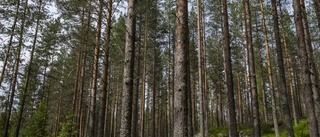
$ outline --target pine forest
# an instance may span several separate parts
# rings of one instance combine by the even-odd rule
[[[320,0],[315,0],[0,0],[0,136],[5,137],[287,137],[320,137]]]

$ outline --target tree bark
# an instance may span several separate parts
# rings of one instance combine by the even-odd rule
[[[224,55],[225,72],[226,84],[226,88],[228,96],[229,116],[229,136],[233,137],[237,137],[238,136],[237,129],[236,115],[235,106],[234,93],[232,68],[231,59],[230,39],[229,29],[227,4],[227,0],[223,0],[222,2],[223,8],[223,33]]]
[[[304,0],[300,0],[302,19],[303,26],[304,30],[304,38],[306,46],[307,54],[308,54],[308,58],[309,64],[308,62],[309,67],[311,83],[312,83],[313,96],[315,105],[314,104],[315,110],[315,114],[318,121],[318,127],[320,124],[320,107],[319,82],[319,75],[317,70],[315,69],[317,68],[315,64],[313,50],[310,35],[308,22],[305,4],[305,2]]]
[[[271,0],[272,6],[272,12],[274,23],[274,28],[276,45],[277,55],[277,59],[279,75],[280,84],[281,92],[281,97],[282,101],[281,102],[282,110],[284,110],[285,124],[288,136],[291,137],[295,136],[294,135],[294,133],[291,119],[291,114],[289,106],[289,102],[288,99],[285,73],[284,68],[283,57],[282,52],[282,48],[280,36],[278,20],[278,16],[277,9],[276,0]]]
[[[187,82],[188,84],[187,63],[187,53],[188,55],[187,49],[189,44],[188,27],[188,4],[187,0],[177,0],[176,2],[177,6],[176,13],[176,30],[175,34],[176,40],[175,44],[176,44],[175,48],[174,81],[174,130],[173,137],[180,137],[184,136],[184,137],[188,136],[188,125],[187,119],[188,121],[187,100],[187,95],[189,92]]]
[[[131,135],[131,126],[133,126],[131,122],[132,118],[132,114],[133,90],[133,77],[134,67],[135,47],[135,30],[136,32],[135,23],[136,16],[135,13],[135,0],[128,0],[128,9],[126,23],[126,42],[125,46],[124,73],[123,87],[122,104],[121,126],[120,131],[120,137],[130,137]]]
[[[148,40],[147,42],[148,25],[148,9],[145,13],[146,18],[145,16],[144,29],[144,45],[143,62],[143,66],[142,83],[142,87],[140,101],[141,101],[140,108],[140,123],[141,123],[140,127],[140,131],[141,137],[144,137],[144,130],[145,122],[144,118],[145,100],[145,94],[146,78],[146,60],[147,52],[147,48]],[[148,5],[148,0],[147,3]]]
[[[259,111],[258,98],[256,83],[256,78],[255,65],[253,49],[252,36],[251,21],[251,17],[249,1],[247,0],[243,0],[244,7],[245,13],[246,38],[247,42],[247,46],[249,61],[249,69],[250,85],[252,97],[251,95],[252,102],[253,114],[253,127],[254,129],[253,134],[255,137],[259,137],[261,136],[260,127]]]
[[[308,65],[309,62],[308,57],[310,56],[307,51],[305,40],[304,28],[302,20],[302,13],[300,0],[293,0],[294,17],[296,29],[297,37],[298,35],[299,50],[299,54],[301,62],[301,72],[302,88],[304,92],[304,98],[306,109],[306,114],[309,128],[309,132],[310,136],[314,137],[319,135],[318,125],[316,116],[313,96],[311,78],[310,69]]]
[[[108,93],[107,89],[108,85],[108,77],[109,59],[109,47],[110,43],[111,27],[112,9],[112,5],[113,1],[111,0],[109,0],[107,7],[108,11],[107,18],[107,24],[105,38],[105,44],[103,49],[104,55],[104,60],[102,82],[102,89],[100,97],[101,97],[100,104],[99,118],[98,127],[98,137],[102,137],[106,135],[104,135],[104,131],[105,127],[104,126],[107,119],[105,119],[106,107],[108,106],[107,103],[108,103],[107,99]]]
[[[96,103],[97,85],[98,71],[99,53],[101,41],[100,39],[101,37],[101,27],[102,21],[103,1],[101,0],[99,0],[98,19],[97,26],[95,43],[94,54],[93,74],[92,79],[92,85],[90,103],[90,111],[89,116],[90,114],[89,125],[89,137],[95,137],[95,124],[96,116],[95,118],[96,108]]]
[[[260,0],[260,8],[262,16],[262,23],[264,39],[265,46],[266,50],[267,64],[268,75],[269,83],[269,87],[271,95],[272,113],[274,128],[275,133],[276,137],[279,137],[280,135],[278,125],[278,121],[277,117],[276,106],[274,94],[273,76],[272,72],[271,63],[269,47],[268,38],[267,30],[265,22],[264,11],[263,4],[263,0]]]

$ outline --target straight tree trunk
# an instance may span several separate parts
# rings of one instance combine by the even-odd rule
[[[100,105],[99,117],[98,128],[98,137],[104,137],[104,131],[105,127],[104,126],[107,119],[105,119],[106,110],[108,101],[107,99],[108,93],[107,89],[108,85],[108,77],[109,59],[109,47],[110,43],[111,27],[112,9],[112,5],[113,1],[111,0],[109,0],[108,3],[107,7],[108,11],[107,16],[107,24],[105,37],[105,41],[106,41],[103,49],[104,55],[104,60],[102,82],[102,87]]]
[[[263,4],[263,0],[260,0],[260,6],[262,17],[262,24],[263,30],[264,40],[266,51],[268,74],[269,83],[269,87],[271,95],[272,111],[272,115],[273,119],[274,129],[276,137],[278,137],[280,136],[278,124],[276,108],[275,97],[274,92],[273,77],[271,63],[269,47],[267,32],[267,30],[265,22],[264,11]]]
[[[19,36],[19,39],[18,48],[16,52],[17,53],[15,62],[14,71],[14,76],[12,82],[10,96],[9,104],[8,109],[6,116],[5,126],[4,131],[3,137],[8,137],[9,133],[9,129],[11,116],[15,93],[17,81],[18,81],[18,76],[20,61],[23,42],[24,28],[25,26],[26,14],[28,6],[28,0],[26,0],[25,3],[22,17],[21,22],[21,28]]]
[[[226,84],[226,88],[228,96],[229,116],[229,136],[234,137],[238,137],[237,128],[235,105],[234,95],[233,78],[232,70],[231,57],[230,40],[229,29],[227,4],[227,0],[223,0],[222,2],[223,8],[223,31],[223,35],[224,55],[225,72]]]
[[[7,45],[7,49],[5,53],[5,57],[3,61],[3,66],[1,71],[0,80],[0,88],[2,87],[2,83],[4,78],[5,73],[7,64],[8,62],[8,58],[10,51],[12,47],[13,39],[15,32],[17,21],[19,17],[19,16],[20,0],[17,0],[17,2],[15,14],[14,20],[13,24],[11,28],[11,33],[8,46]]]
[[[139,94],[140,80],[140,65],[141,63],[140,59],[141,55],[140,56],[141,50],[141,25],[140,25],[139,30],[138,42],[139,41],[138,49],[139,47],[138,52],[136,60],[138,61],[137,68],[137,75],[135,88],[136,88],[133,94],[132,115],[132,125],[136,125],[134,126],[132,126],[131,133],[131,137],[138,137],[138,132],[137,134],[138,126],[138,104]]]
[[[38,34],[38,30],[40,22],[40,16],[42,5],[42,0],[40,0],[38,4],[39,4],[38,10],[38,14],[36,23],[35,34],[33,41],[32,47],[30,55],[30,60],[28,66],[28,70],[25,78],[25,82],[23,90],[22,99],[19,113],[18,122],[16,129],[15,136],[18,137],[19,137],[20,130],[23,114],[25,103],[26,98],[29,85],[29,83],[30,79],[29,79],[32,69],[34,54],[37,40]]]
[[[302,20],[302,13],[300,0],[293,0],[294,17],[296,29],[296,32],[298,37],[299,49],[299,53],[301,61],[301,72],[302,88],[304,92],[304,98],[306,110],[306,113],[310,136],[314,137],[319,136],[319,133],[317,120],[315,112],[314,100],[313,98],[312,85],[310,75],[311,75],[309,70],[310,70],[308,63],[309,63],[308,56],[310,56],[307,51],[305,40],[304,28]]]
[[[152,88],[153,93],[152,91],[153,96],[152,94],[153,97],[152,104],[152,137],[156,137],[156,129],[157,125],[156,112],[156,79],[155,81],[156,77],[155,79],[156,75],[155,73],[156,57],[156,47],[155,47],[156,45],[154,44],[153,48],[154,50],[153,57],[153,61],[152,76],[153,74],[152,83],[153,83],[152,86],[153,89]]]
[[[140,122],[141,120],[140,131],[141,137],[144,137],[144,130],[145,122],[144,118],[145,100],[145,94],[146,78],[146,62],[147,52],[147,48],[148,40],[147,42],[148,25],[148,13],[147,15],[148,9],[145,13],[146,18],[145,16],[144,29],[144,45],[143,62],[143,66],[142,83],[142,87],[140,101],[141,101],[140,108]],[[148,1],[147,2],[148,4]]]
[[[247,0],[243,0],[243,2],[245,10],[245,14],[246,38],[249,61],[249,69],[250,85],[252,97],[251,95],[252,102],[253,122],[253,134],[255,137],[259,137],[261,136],[260,127],[259,111],[258,98],[256,83],[256,77],[255,66],[254,55],[252,39],[251,19],[251,17],[249,1]]]
[[[280,16],[281,31],[282,33],[283,44],[285,52],[284,52],[285,54],[286,66],[288,73],[288,77],[290,92],[291,101],[292,113],[294,121],[294,124],[297,125],[298,123],[296,109],[296,105],[294,104],[296,104],[294,96],[293,84],[292,77],[291,65],[290,61],[289,56],[287,45],[286,38],[286,33],[284,28],[282,11],[282,6],[279,6]]]
[[[103,1],[101,0],[99,0],[98,19],[97,26],[95,43],[94,54],[93,74],[92,79],[92,83],[91,96],[90,100],[91,102],[90,107],[90,111],[89,116],[90,114],[89,125],[89,137],[95,137],[95,124],[96,117],[95,119],[96,107],[96,103],[97,85],[98,71],[99,53],[101,41],[100,39],[101,37],[101,29],[102,19],[103,5]]]
[[[200,135],[205,137],[206,135],[207,137],[206,119],[205,121],[206,113],[205,109],[206,105],[205,100],[204,80],[203,63],[204,65],[203,60],[203,37],[202,17],[202,5],[201,0],[197,0],[197,23],[198,29],[197,27],[198,37],[198,75],[199,81],[198,86],[199,91],[200,111]]]
[[[306,46],[307,54],[308,54],[308,58],[309,64],[308,62],[309,67],[310,75],[312,86],[314,100],[315,106],[315,114],[318,121],[318,127],[320,124],[320,104],[319,85],[319,75],[317,70],[316,69],[316,65],[314,60],[313,49],[312,47],[310,35],[308,22],[305,4],[305,2],[304,0],[300,0],[302,19],[303,26],[304,30],[304,38]]]
[[[177,7],[176,12],[176,26],[175,39],[176,37],[175,47],[174,80],[174,130],[173,137],[184,137],[188,136],[188,125],[187,119],[188,121],[187,97],[189,92],[188,89],[188,76],[187,72],[188,70],[187,65],[188,47],[189,43],[188,20],[188,4],[187,0],[177,0],[176,3]]]
[[[284,122],[286,127],[287,133],[289,137],[293,137],[294,135],[294,133],[291,119],[291,114],[289,106],[289,102],[288,99],[285,73],[284,68],[283,57],[282,52],[282,48],[280,36],[278,20],[278,16],[277,9],[276,0],[271,0],[272,6],[272,11],[274,23],[274,28],[276,45],[277,53],[277,59],[279,75],[280,84],[281,92],[281,97],[282,101],[281,102],[282,110],[284,110],[284,115],[285,119]]]
[[[135,29],[136,20],[135,22],[136,17],[135,12],[135,0],[128,0],[128,9],[126,23],[126,41],[125,45],[124,74],[123,86],[122,105],[121,124],[120,133],[120,137],[130,137],[131,135],[131,126],[133,126],[131,122],[132,118],[132,112],[133,92],[133,77],[134,67],[135,47],[135,35],[136,27]]]

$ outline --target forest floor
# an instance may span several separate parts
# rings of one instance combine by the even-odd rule
[[[298,125],[294,126],[294,132],[296,137],[309,137],[309,134],[308,127],[306,119],[301,119],[298,121]],[[209,131],[209,136],[212,137],[227,137],[228,135],[228,128],[226,127],[222,127],[220,128],[211,128]],[[262,137],[275,137],[274,131],[273,124],[262,124],[261,127],[261,131]],[[252,136],[252,132],[253,130],[251,126],[247,125],[239,125],[238,127],[239,137],[250,137]],[[280,135],[282,137],[287,137],[287,133],[285,127],[283,126],[285,126],[283,122],[279,122],[278,125],[279,125]]]

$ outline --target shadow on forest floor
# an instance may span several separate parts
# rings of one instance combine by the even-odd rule
[[[294,132],[296,137],[309,137],[308,127],[306,119],[301,119],[298,121],[298,125],[294,126]],[[212,137],[228,137],[228,128],[226,127],[215,128],[217,127],[213,128],[210,128],[209,131],[209,136]],[[275,137],[274,131],[273,124],[262,124],[261,127],[261,131],[262,137]],[[251,126],[243,124],[238,126],[239,137],[252,137],[252,132],[253,130]],[[282,137],[287,137],[287,133],[285,129],[285,126],[283,122],[279,122],[278,125],[279,125],[280,135]]]

